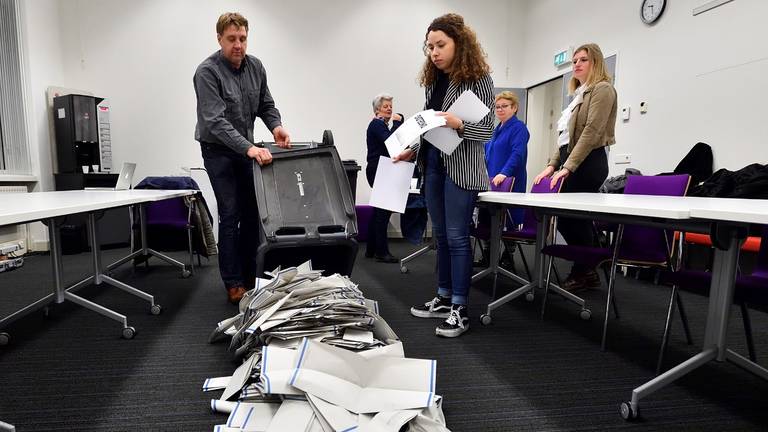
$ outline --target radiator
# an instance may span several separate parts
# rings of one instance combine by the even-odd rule
[[[17,255],[21,255],[27,252],[28,238],[28,229],[26,224],[9,226],[0,227],[0,250],[18,243],[21,247],[21,249],[13,253]],[[9,193],[18,193],[20,192],[27,193],[28,191],[26,186],[14,186],[0,185],[0,201],[2,201],[2,194]]]

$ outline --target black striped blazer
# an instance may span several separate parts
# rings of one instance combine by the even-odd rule
[[[494,126],[494,119],[493,107],[494,103],[493,82],[489,74],[476,81],[458,83],[451,81],[441,108],[445,112],[465,90],[471,90],[484,104],[490,108],[490,112],[478,123],[464,122],[463,139],[451,155],[441,154],[449,178],[460,187],[469,190],[484,191],[489,189],[489,180],[485,160],[484,143],[491,139]],[[425,173],[424,167],[425,161],[425,154],[419,153],[417,159],[421,174]],[[425,110],[434,88],[434,84],[426,87],[425,92]],[[421,141],[414,148],[417,152],[421,145]]]

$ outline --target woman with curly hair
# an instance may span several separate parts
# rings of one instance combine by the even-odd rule
[[[396,156],[394,160],[411,160],[416,153],[419,168],[425,177],[423,182],[428,211],[432,221],[433,233],[437,241],[438,263],[437,295],[431,300],[411,308],[411,315],[422,318],[442,318],[446,320],[436,327],[436,335],[446,337],[458,337],[469,328],[467,305],[472,266],[469,227],[478,192],[488,190],[489,182],[485,162],[484,143],[491,138],[493,130],[493,85],[485,54],[478,41],[475,32],[465,24],[463,18],[456,14],[446,14],[433,20],[427,29],[424,44],[425,61],[420,76],[420,84],[425,87],[425,109],[433,109],[446,119],[446,126],[453,129],[463,138],[457,148],[449,155],[442,152],[425,139]],[[461,94],[468,90],[472,91],[491,111],[478,123],[465,122],[447,110]]]

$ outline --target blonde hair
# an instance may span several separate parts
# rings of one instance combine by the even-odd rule
[[[225,30],[230,26],[233,25],[238,28],[243,27],[248,33],[248,23],[247,19],[240,14],[236,12],[228,12],[223,14],[217,19],[216,30],[218,35],[222,35]]]
[[[586,52],[588,58],[591,64],[590,72],[585,83],[580,83],[575,77],[571,77],[568,86],[569,94],[573,94],[580,85],[584,84],[588,87],[590,87],[597,83],[604,81],[611,82],[611,76],[608,74],[603,54],[599,46],[593,43],[590,43],[579,46],[574,52],[574,56],[578,53],[582,51]]]
[[[512,108],[519,108],[519,99],[517,95],[513,92],[509,91],[503,91],[495,96],[495,102],[498,102],[499,99],[503,99],[507,100],[512,104]]]

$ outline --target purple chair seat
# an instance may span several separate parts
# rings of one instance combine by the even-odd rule
[[[184,202],[183,198],[174,198],[170,199],[154,202],[146,206],[146,217],[147,225],[157,227],[187,229],[188,225],[189,210]]]
[[[503,240],[523,242],[535,242],[536,238],[536,227],[528,225],[524,225],[522,229],[514,231],[510,231],[502,233],[502,238]]]

